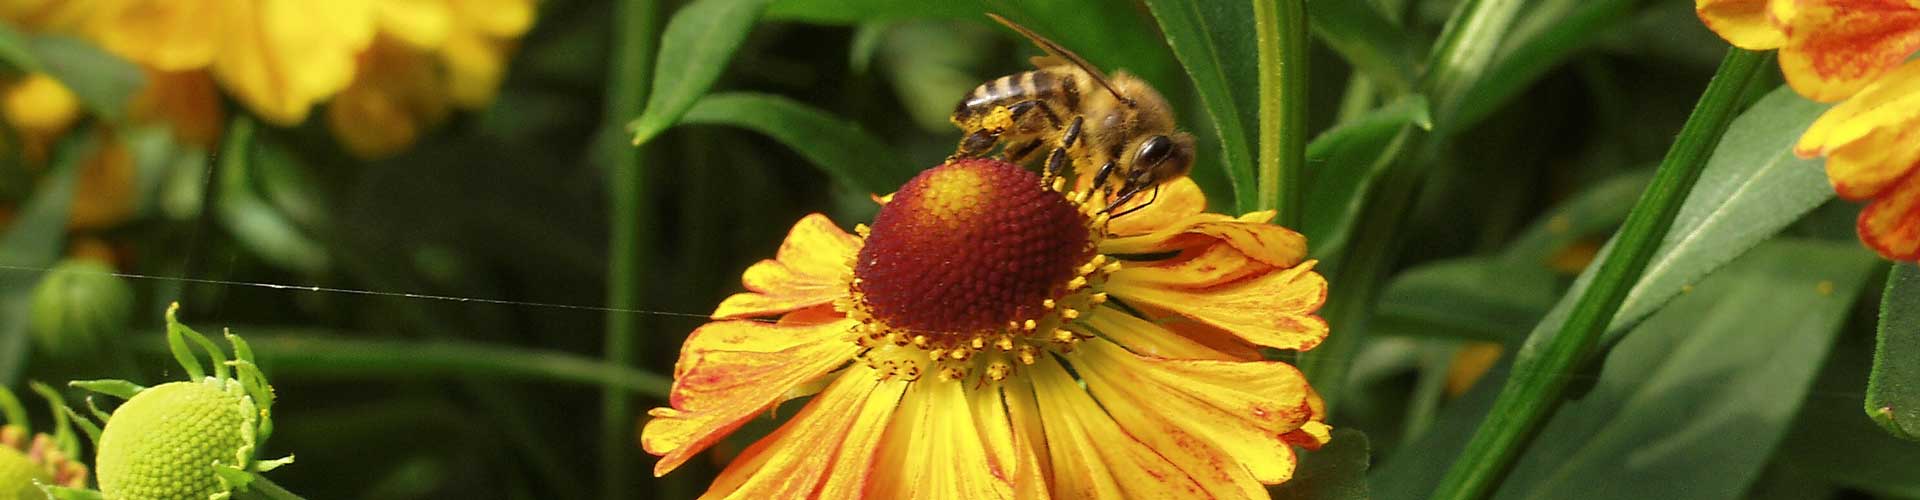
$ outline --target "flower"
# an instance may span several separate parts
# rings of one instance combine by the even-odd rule
[[[328,106],[328,125],[349,151],[365,159],[390,156],[411,144],[426,130],[443,119],[451,107],[472,110],[487,107],[494,98],[515,40],[531,26],[534,12],[533,0],[384,0],[376,4],[381,34],[359,58],[358,77]]]
[[[372,41],[375,22],[372,0],[333,0],[321,2],[294,0],[104,0],[90,19],[89,29],[106,49],[156,70],[171,72],[208,69],[224,88],[268,122],[287,126],[302,122],[314,104],[342,90],[353,80],[356,55]]]
[[[1779,50],[1779,62],[1788,83],[1797,92],[1815,101],[1830,102],[1846,98],[1907,58],[1920,44],[1920,0],[1696,0],[1696,12],[1707,26],[1735,46],[1750,50]]]
[[[1032,172],[998,160],[959,160],[925,171],[887,199],[873,225],[848,235],[818,213],[801,219],[773,258],[751,266],[742,277],[748,291],[730,297],[685,341],[677,367],[669,407],[655,408],[641,433],[642,448],[661,457],[653,471],[667,474],[753,417],[795,397],[814,396],[792,419],[736,457],[709,488],[708,497],[772,498],[849,496],[987,498],[1160,496],[1265,497],[1264,485],[1288,481],[1295,465],[1294,445],[1313,449],[1329,440],[1322,402],[1297,368],[1261,357],[1260,348],[1307,350],[1324,340],[1328,325],[1314,313],[1325,299],[1326,283],[1305,257],[1304,237],[1269,223],[1271,211],[1236,217],[1203,213],[1205,197],[1189,179],[1164,184],[1153,204],[1111,220],[1096,189],[1063,192],[1064,178],[1048,184]]]
[[[1912,175],[1920,163],[1920,60],[1904,64],[1863,89],[1860,93],[1824,113],[1803,134],[1794,151],[1802,157],[1827,156],[1827,174],[1837,194],[1849,200],[1871,200],[1858,218],[1858,231],[1863,242],[1889,259],[1905,261],[1920,260],[1920,176]]]

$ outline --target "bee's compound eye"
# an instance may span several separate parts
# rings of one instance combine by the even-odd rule
[[[1156,135],[1143,142],[1136,153],[1135,165],[1150,167],[1164,162],[1173,151],[1174,145],[1171,139],[1164,135]]]

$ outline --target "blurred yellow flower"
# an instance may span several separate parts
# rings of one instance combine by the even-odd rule
[[[64,85],[46,74],[30,74],[6,87],[0,109],[9,125],[21,135],[21,154],[28,164],[40,164],[44,162],[51,143],[60,137],[78,120],[80,113],[77,97]]]
[[[444,118],[452,107],[471,110],[482,109],[492,102],[514,43],[531,25],[534,12],[534,0],[381,0],[375,5],[381,33],[373,45],[360,56],[357,79],[329,105],[328,124],[347,149],[362,158],[379,158],[399,152]]]
[[[345,88],[353,79],[356,55],[371,43],[376,25],[372,0],[105,0],[91,20],[90,30],[106,49],[157,70],[171,72],[208,69],[221,85],[265,120],[282,126],[303,122],[312,106]]]
[[[668,407],[654,409],[641,434],[642,447],[660,456],[654,473],[666,474],[753,418],[792,398],[815,395],[790,421],[734,458],[706,492],[711,498],[1266,498],[1266,486],[1290,480],[1296,463],[1294,447],[1317,448],[1330,438],[1323,405],[1300,371],[1285,363],[1263,359],[1259,348],[1309,350],[1324,340],[1328,325],[1316,315],[1328,286],[1306,258],[1304,237],[1268,222],[1272,211],[1237,217],[1203,213],[1206,202],[1198,188],[1184,177],[1165,186],[1155,204],[1111,221],[1096,191],[1056,192],[1030,171],[998,160],[963,160],[925,171],[888,200],[872,226],[849,236],[820,214],[801,219],[773,259],[751,266],[742,277],[748,292],[727,298],[683,346]]]

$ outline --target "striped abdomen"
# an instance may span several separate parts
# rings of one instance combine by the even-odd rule
[[[997,108],[1028,100],[1040,100],[1062,113],[1076,113],[1079,108],[1083,76],[1073,70],[1062,67],[1051,67],[1004,76],[980,85],[971,92],[957,105],[951,118],[954,123],[965,129],[973,128],[973,121]]]

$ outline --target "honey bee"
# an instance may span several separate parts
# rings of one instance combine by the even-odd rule
[[[1176,128],[1172,111],[1162,95],[1140,78],[1121,71],[1110,77],[1073,52],[1008,19],[990,13],[986,15],[1024,36],[1049,55],[1032,59],[1037,69],[996,78],[975,88],[958,105],[949,119],[965,133],[954,157],[982,157],[1004,143],[1003,154],[1012,162],[1023,163],[1045,147],[1050,147],[1043,174],[1055,188],[1068,167],[1075,165],[1099,165],[1093,180],[1094,189],[1104,190],[1110,198],[1104,212],[1110,212],[1151,187],[1153,195],[1136,209],[1154,201],[1161,184],[1189,174],[1194,156],[1194,138]]]

